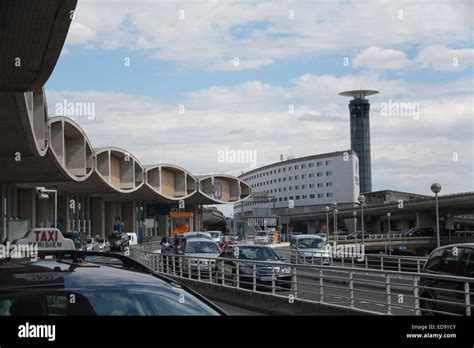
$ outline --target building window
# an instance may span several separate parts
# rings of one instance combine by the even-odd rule
[[[333,197],[333,194],[331,193],[327,193],[327,197]]]
[[[292,190],[292,186],[289,186],[288,189],[290,192]]]
[[[288,167],[288,171],[291,171],[292,167]]]
[[[279,192],[281,192],[281,188],[279,188]]]
[[[306,177],[306,174],[302,174],[301,177],[303,179],[307,178]]]
[[[307,185],[302,185],[302,189],[306,189],[307,187]]]
[[[314,184],[310,184],[309,187],[310,188],[314,188]]]
[[[283,178],[284,183],[286,180],[286,178]]]
[[[315,198],[315,194],[310,194],[310,199],[314,199]]]
[[[288,197],[291,199],[289,200],[293,200],[293,196]]]
[[[279,199],[280,203],[282,200],[281,196]]]
[[[322,194],[318,194],[318,198],[323,198],[324,195]]]
[[[295,178],[295,180],[298,180],[299,179],[299,175],[296,175]]]
[[[278,169],[278,173],[282,172],[281,171],[281,169]]]
[[[309,178],[313,178],[314,177],[314,173],[310,173],[309,176]]]
[[[283,191],[286,191],[286,187],[285,188],[284,186]]]
[[[281,182],[281,178],[280,179],[279,177],[278,182]]]
[[[331,160],[327,160],[326,163],[326,165],[331,165],[332,163],[332,161]]]
[[[317,186],[318,188],[323,187],[323,183],[318,183]]]
[[[300,198],[300,196],[298,195],[294,198],[297,200],[301,199]]]
[[[296,164],[294,167],[295,170],[299,168],[298,164],[297,166]]]
[[[307,196],[306,195],[302,195],[302,199],[307,199]]]
[[[296,185],[295,188],[295,190],[298,190],[299,189],[299,185]]]
[[[302,164],[301,166],[302,170],[304,168],[306,168],[306,164]]]
[[[331,187],[332,186],[332,182],[327,182],[326,185],[327,187]]]
[[[323,176],[323,172],[318,172],[317,175],[317,177],[322,177]]]
[[[287,201],[288,199],[288,197],[284,197],[284,200]]]
[[[290,181],[292,181],[292,177],[291,176],[287,179]]]
[[[332,175],[332,171],[327,171],[326,174],[326,176],[331,176]]]
[[[322,161],[318,162],[317,163],[318,168],[320,166],[322,166]]]
[[[282,168],[282,171],[285,172],[286,170],[286,168]]]
[[[309,167],[312,168],[310,167],[314,167],[314,163],[309,163]]]

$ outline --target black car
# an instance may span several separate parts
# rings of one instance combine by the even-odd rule
[[[246,288],[253,288],[254,271],[255,273],[255,284],[257,290],[271,290],[273,280],[277,290],[282,290],[291,289],[293,277],[292,274],[292,268],[283,263],[284,259],[280,258],[272,248],[266,246],[241,244],[228,245],[216,260],[216,272],[215,279],[217,279],[222,283],[229,283],[235,287],[237,284],[237,275],[238,279],[239,287]],[[267,261],[270,263],[260,263],[257,261]]]
[[[420,276],[420,306],[423,315],[430,315],[448,313],[453,313],[466,315],[466,280],[442,279],[438,279],[425,276]],[[468,281],[470,294],[469,299],[472,306],[474,302],[474,243],[468,243],[445,246],[435,249],[431,254],[423,269],[423,273],[428,274],[467,277],[472,280]]]
[[[110,247],[111,251],[117,251],[115,250],[123,251],[127,248],[129,247],[129,236],[125,233],[113,233],[108,235],[108,240],[110,244]]]
[[[424,237],[428,236],[432,237],[435,236],[435,232],[433,228],[412,228],[403,234],[403,237]]]
[[[192,290],[171,279],[158,275],[139,262],[120,254],[107,254],[92,252],[73,251],[64,253],[55,259],[0,261],[0,315],[29,316],[80,316],[107,316],[124,315],[128,316],[189,315],[227,315],[222,310]],[[185,296],[185,301],[177,301],[181,296]],[[8,267],[2,267],[4,262],[8,262]],[[73,297],[75,301],[69,301]]]

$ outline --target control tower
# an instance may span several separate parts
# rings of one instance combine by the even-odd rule
[[[369,117],[370,103],[365,97],[377,94],[380,92],[373,90],[354,90],[352,91],[341,92],[340,95],[354,98],[349,102],[350,118],[351,148],[357,153],[359,160],[360,193],[372,192],[371,161],[370,132],[370,121]]]

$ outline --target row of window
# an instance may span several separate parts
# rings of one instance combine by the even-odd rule
[[[333,193],[329,192],[330,193],[324,193],[305,195],[301,195],[282,197],[278,198],[278,201],[281,202],[292,200],[296,200],[313,199],[318,198],[333,197]],[[263,202],[245,202],[244,205],[247,206],[264,204],[268,204],[272,202],[265,202],[261,201]]]
[[[272,170],[253,175],[243,180],[246,180],[244,181],[256,179],[262,177],[267,176],[278,173],[285,172],[287,168],[288,170],[289,171],[294,170],[303,169],[307,167],[307,166],[311,168],[315,166],[315,162],[309,162],[311,163],[285,167]],[[323,166],[323,162],[326,165],[330,165],[332,164],[332,160],[327,160],[325,161],[320,161],[316,162],[316,166],[319,167]]]
[[[283,182],[290,181],[295,180],[306,179],[306,174],[302,174],[302,175],[289,176],[288,178],[284,178],[274,179],[269,180],[258,183],[252,184],[250,185],[252,188],[265,186],[266,185],[273,184],[279,182]],[[332,176],[332,171],[328,171],[324,174],[326,174],[326,176]],[[323,172],[318,172],[316,177],[323,177]],[[313,178],[315,175],[315,173],[310,173],[308,178]],[[248,179],[244,179],[244,181],[248,181]]]
[[[293,186],[283,187],[267,190],[265,191],[268,193],[273,193],[288,191],[311,188],[315,188],[315,184],[311,184],[307,185],[297,185]],[[317,183],[317,187],[319,188],[326,187],[331,187],[333,186],[332,182],[326,182],[325,185],[322,183]]]

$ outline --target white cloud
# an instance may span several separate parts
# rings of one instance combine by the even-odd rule
[[[69,44],[82,43],[103,49],[125,48],[133,50],[141,50],[147,55],[156,59],[173,61],[187,67],[203,69],[228,69],[228,62],[237,56],[243,63],[241,69],[254,69],[283,59],[313,57],[329,54],[341,54],[341,59],[354,49],[359,50],[369,47],[401,47],[409,45],[437,45],[470,44],[472,37],[471,21],[469,14],[472,7],[469,1],[460,1],[453,4],[446,2],[403,3],[403,5],[391,2],[369,1],[349,3],[345,2],[310,2],[296,1],[268,2],[224,2],[196,1],[183,3],[143,1],[108,1],[94,2],[85,0],[78,3],[73,27],[67,40]],[[294,11],[294,19],[289,18],[289,10]],[[398,18],[401,8],[404,14],[402,19]],[[184,11],[184,19],[179,18],[180,11]],[[233,28],[236,32],[244,35],[234,35]],[[254,23],[265,23],[260,27]]]
[[[434,45],[432,46],[426,47],[420,51],[415,60],[419,64],[424,68],[430,68],[436,71],[458,71],[463,70],[474,64],[474,49],[469,48],[461,49],[451,49],[442,45]]]
[[[420,192],[438,177],[448,192],[473,190],[472,168],[474,155],[473,151],[471,98],[472,88],[468,79],[461,79],[448,83],[427,84],[381,79],[377,74],[363,74],[340,77],[329,75],[302,75],[286,87],[254,81],[230,86],[215,86],[183,95],[182,103],[186,106],[185,114],[179,114],[177,105],[139,96],[92,91],[46,91],[50,108],[65,98],[69,101],[94,102],[100,123],[87,123],[85,119],[76,119],[84,128],[94,147],[114,145],[130,151],[144,164],[168,162],[178,164],[197,174],[209,172],[227,172],[237,174],[250,165],[218,163],[216,153],[226,147],[257,151],[258,166],[278,161],[280,153],[300,156],[348,149],[350,145],[349,132],[348,99],[337,95],[340,90],[358,88],[361,79],[367,84],[360,87],[378,89],[381,93],[371,97],[371,123],[374,189],[392,188]],[[402,115],[381,115],[380,104],[389,100],[396,102],[417,102],[422,106],[419,119]],[[458,153],[460,161],[452,161],[454,151]],[[292,102],[295,111],[290,114],[288,106]],[[317,116],[305,120],[304,113]]]
[[[366,68],[374,70],[396,70],[403,69],[408,66],[409,62],[405,53],[399,50],[390,49],[386,49],[378,47],[369,47],[355,56],[352,62],[352,65],[357,68]]]

